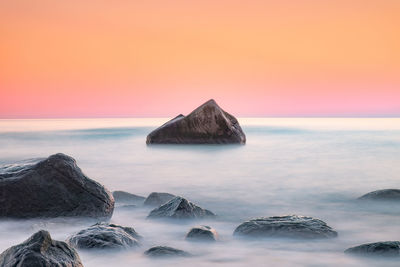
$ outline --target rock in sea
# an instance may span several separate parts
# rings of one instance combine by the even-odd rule
[[[129,204],[143,204],[143,203],[146,198],[144,197],[133,194],[123,191],[115,191],[112,193],[116,203]]]
[[[162,125],[147,136],[146,144],[236,144],[245,144],[246,140],[246,137],[239,124],[236,118],[231,115],[220,108],[214,100],[209,100],[186,116],[180,115]]]
[[[320,220],[309,217],[293,215],[284,216],[263,217],[247,221],[238,226],[234,231],[234,235],[258,238],[289,238],[312,239],[320,239],[337,237],[337,232],[335,231],[324,222]]]
[[[60,153],[51,156],[45,159],[26,161],[22,163],[4,166],[0,168],[0,217],[28,218],[37,217],[47,217],[70,216],[106,218],[111,217],[114,209],[114,199],[110,192],[102,185],[88,178],[77,165],[75,160],[71,157]]]
[[[79,249],[125,249],[140,246],[139,240],[141,237],[133,228],[129,227],[124,227],[119,225],[103,223],[98,223],[78,232],[70,237],[67,241],[70,245]]]
[[[155,258],[170,257],[187,257],[191,256],[191,254],[182,250],[176,249],[171,247],[163,246],[155,246],[157,247],[153,247],[144,252],[145,255],[151,257]]]
[[[153,192],[145,199],[144,204],[146,206],[158,207],[176,197],[175,195],[167,193],[159,192]]]
[[[215,229],[209,226],[198,226],[190,229],[185,238],[190,241],[209,241],[213,242],[217,241],[218,237],[218,235]]]
[[[215,214],[208,210],[204,209],[181,197],[177,196],[168,202],[157,208],[151,211],[147,218],[162,218],[185,219],[194,219],[199,218],[214,217]]]
[[[400,257],[400,242],[398,241],[386,241],[382,242],[379,242],[364,244],[358,246],[352,247],[346,250],[345,249],[345,253],[362,256],[374,256],[395,257]]]
[[[35,266],[74,267],[83,267],[80,259],[75,249],[71,247],[65,242],[53,240],[47,231],[42,230],[32,235],[28,240],[27,240],[20,244],[9,248],[0,255],[0,266],[5,267],[31,267]]]
[[[379,190],[368,193],[357,199],[361,200],[382,201],[400,201],[400,189],[382,189],[384,190]]]

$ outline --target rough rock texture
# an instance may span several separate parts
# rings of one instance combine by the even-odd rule
[[[400,201],[400,189],[382,189],[384,190],[379,190],[368,193],[360,197],[359,200],[368,200],[387,201]]]
[[[93,217],[103,217],[107,218],[111,217],[114,207],[114,200],[110,192],[101,185],[85,176],[77,165],[74,159],[66,155],[60,153],[51,156],[43,160],[34,160],[28,161],[18,164],[8,165],[0,168],[0,217],[11,217],[18,218],[72,216]]]
[[[147,218],[163,218],[186,219],[192,219],[199,218],[212,217],[216,215],[208,210],[204,209],[181,197],[177,196],[168,202],[157,208],[151,211]]]
[[[116,203],[131,204],[142,204],[146,198],[141,196],[122,191],[115,191],[112,193]]]
[[[309,217],[293,215],[285,216],[264,217],[250,220],[243,223],[236,228],[234,232],[234,235],[265,238],[266,237],[302,238],[307,239],[330,238],[338,236],[336,231],[335,231],[324,222],[320,220]]]
[[[172,194],[159,192],[153,192],[145,199],[144,204],[146,206],[158,207],[164,204],[172,199],[177,196]]]
[[[145,255],[151,257],[186,257],[191,256],[191,254],[182,250],[176,249],[171,247],[163,246],[155,246],[157,247],[153,247],[144,252]]]
[[[123,227],[118,225],[103,223],[99,223],[94,225],[93,225],[86,229],[82,230],[70,237],[67,241],[70,245],[79,249],[121,249],[140,246],[139,240],[141,237],[133,228],[129,227]]]
[[[185,238],[190,241],[215,241],[218,239],[218,235],[215,229],[214,229],[209,226],[198,226],[190,229]]]
[[[363,244],[358,246],[352,247],[346,250],[345,249],[345,253],[364,256],[375,256],[396,257],[400,257],[400,242],[398,241],[386,241],[384,242],[378,242],[366,244]]]
[[[186,116],[180,115],[169,121],[150,133],[147,137],[146,144],[232,144],[234,143],[245,144],[246,138],[236,118],[221,109],[214,100],[209,100]]]
[[[0,266],[5,267],[46,267],[50,266],[59,267],[82,267],[82,264],[78,254],[74,249],[64,242],[60,241],[52,240],[49,232],[42,230],[30,236],[29,239],[18,245],[11,247],[0,254]]]

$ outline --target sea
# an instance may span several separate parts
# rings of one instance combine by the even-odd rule
[[[238,118],[247,138],[246,145],[146,145],[146,135],[169,118],[107,118],[102,119],[56,119],[0,120],[0,165],[8,164],[31,158],[44,158],[59,152],[72,156],[86,175],[102,184],[111,191],[120,190],[143,196],[153,192],[166,192],[182,196],[196,204],[217,214],[217,218],[198,221],[155,221],[146,218],[151,209],[139,207],[128,209],[116,207],[111,222],[132,227],[143,237],[139,248],[116,251],[78,251],[83,264],[87,267],[130,266],[363,266],[399,266],[399,260],[355,257],[343,253],[347,248],[368,242],[400,240],[400,203],[365,205],[356,199],[364,194],[376,190],[390,188],[400,188],[400,118]],[[324,221],[339,233],[337,238],[317,240],[269,239],[239,239],[233,236],[234,229],[242,222],[252,218],[293,214],[315,217]],[[65,240],[72,234],[93,224],[91,220],[57,218],[21,220],[0,219],[0,252],[27,239],[31,235],[41,229],[48,230],[54,240]],[[208,225],[216,229],[219,235],[218,243],[193,243],[185,240],[185,234],[195,225]],[[142,253],[149,248],[158,245],[170,246],[190,252],[194,257],[156,260],[147,257]]]

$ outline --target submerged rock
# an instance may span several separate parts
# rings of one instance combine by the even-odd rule
[[[360,200],[387,201],[400,201],[400,189],[382,189],[384,190],[379,190],[368,193],[358,198]]]
[[[167,193],[159,192],[153,192],[145,199],[144,204],[145,206],[149,206],[156,207],[161,206],[161,205],[166,203],[175,197],[176,197],[175,195]]]
[[[345,249],[345,253],[363,256],[375,256],[396,257],[400,257],[400,242],[398,241],[387,241],[383,242],[379,242],[364,244],[358,246],[352,247],[346,250]]]
[[[230,144],[234,143],[245,144],[246,140],[246,137],[241,128],[237,119],[220,108],[214,100],[209,100],[186,116],[180,115],[169,121],[153,131],[147,137],[146,143],[149,144]]]
[[[320,220],[309,217],[293,215],[287,216],[263,217],[247,221],[238,226],[234,231],[234,235],[263,238],[269,237],[276,238],[299,238],[308,239],[331,238],[338,236],[336,231],[335,231],[324,222]]]
[[[80,259],[75,249],[66,244],[65,242],[53,240],[47,231],[42,230],[32,235],[32,236],[27,240],[20,244],[9,248],[0,255],[0,266],[5,267],[31,267],[35,266],[74,267],[83,267]]]
[[[84,175],[72,157],[60,153],[51,156],[46,159],[27,161],[23,163],[5,166],[0,168],[0,217],[11,217],[20,218],[43,217],[73,216],[88,217],[103,217],[107,218],[111,217],[114,207],[114,200],[110,192],[103,186]]]
[[[142,204],[146,198],[144,197],[133,194],[123,191],[115,191],[112,193],[116,203],[131,204]]]
[[[186,219],[192,219],[199,218],[212,217],[216,215],[208,210],[204,209],[181,197],[177,196],[168,202],[157,208],[151,211],[147,218],[163,218]]]
[[[155,246],[157,247],[153,247],[144,252],[145,255],[151,257],[187,257],[191,256],[191,254],[182,250],[176,249],[171,247],[163,246]]]
[[[125,227],[113,224],[101,223],[93,225],[86,229],[82,230],[68,238],[67,242],[74,247],[81,249],[121,249],[135,247],[140,246],[139,240],[141,237],[133,228],[129,227]]]
[[[190,229],[185,238],[190,241],[215,241],[218,239],[218,235],[215,229],[214,229],[209,226],[198,226]]]

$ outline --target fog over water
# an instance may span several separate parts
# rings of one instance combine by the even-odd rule
[[[370,191],[388,188],[400,188],[400,119],[341,119],[329,118],[307,119],[266,118],[262,119],[238,119],[247,137],[247,145],[161,145],[145,146],[146,134],[167,119],[10,120],[0,120],[0,165],[31,158],[46,157],[55,153],[62,152],[75,158],[79,166],[87,176],[103,184],[110,190],[121,190],[145,196],[154,191],[167,192],[182,196],[218,215],[218,219],[187,222],[169,222],[146,220],[150,209],[144,208],[124,209],[116,208],[111,222],[132,227],[143,237],[142,248],[110,253],[79,251],[84,266],[262,266],[398,266],[399,260],[360,259],[346,255],[342,252],[348,247],[369,242],[392,240],[400,240],[400,204],[396,203],[372,206],[359,203],[353,200]],[[281,239],[253,240],[243,240],[232,237],[233,230],[243,221],[255,217],[280,215],[295,214],[315,217],[324,221],[338,232],[339,236],[333,239],[312,241]],[[64,240],[73,233],[90,225],[94,222],[58,218],[51,220],[0,220],[0,252],[21,242],[40,229],[48,229],[54,239]],[[218,231],[221,240],[215,244],[191,243],[183,239],[190,227],[200,224],[210,225]],[[166,245],[185,250],[196,256],[163,260],[147,259],[142,253],[153,245]]]

